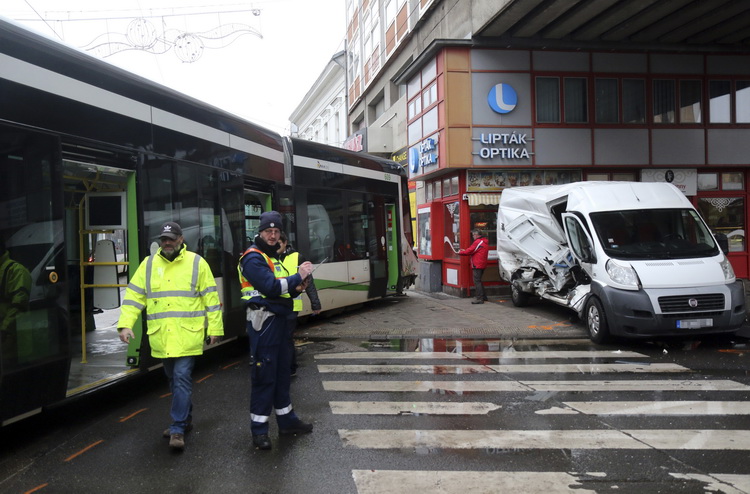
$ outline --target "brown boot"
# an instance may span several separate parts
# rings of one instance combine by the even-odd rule
[[[170,448],[177,450],[183,450],[185,446],[184,438],[184,434],[175,433],[177,434],[171,434],[169,444]]]

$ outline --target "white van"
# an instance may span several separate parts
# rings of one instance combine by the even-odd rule
[[[500,276],[510,283],[513,304],[522,307],[534,295],[575,310],[585,321],[592,340],[601,344],[612,335],[639,338],[737,332],[745,319],[745,300],[742,282],[736,279],[731,265],[697,211],[677,187],[666,183],[604,182],[581,182],[554,186],[529,186],[505,189],[501,197],[498,215],[497,241]]]

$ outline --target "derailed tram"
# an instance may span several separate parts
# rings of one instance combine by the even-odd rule
[[[417,264],[412,247],[405,173],[396,162],[280,135],[31,32],[0,19],[0,296],[0,423],[5,426],[70,397],[92,392],[159,366],[151,357],[141,319],[133,342],[112,352],[122,291],[142,259],[156,250],[160,226],[167,220],[181,223],[187,247],[205,258],[214,274],[222,303],[226,343],[246,334],[236,266],[238,259],[255,234],[261,212],[273,209],[281,211],[291,243],[317,266],[316,284],[325,312],[400,293],[415,281]],[[311,311],[306,297],[302,316]],[[12,292],[21,295],[12,301],[5,295]]]

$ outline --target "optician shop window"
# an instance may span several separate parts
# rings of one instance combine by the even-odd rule
[[[497,206],[484,205],[470,206],[470,221],[472,230],[477,229],[481,231],[483,235],[487,237],[490,250],[495,250],[497,241]]]
[[[698,188],[700,195],[698,202],[698,209],[714,235],[720,240],[725,235],[728,244],[729,252],[744,252],[747,246],[746,242],[745,195],[736,193],[744,190],[745,179],[744,172],[728,172],[724,173],[698,173]]]

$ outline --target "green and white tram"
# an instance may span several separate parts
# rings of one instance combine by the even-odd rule
[[[238,258],[254,235],[260,213],[271,208],[281,212],[294,247],[321,267],[314,274],[324,310],[334,310],[400,292],[414,281],[417,263],[411,247],[408,199],[403,171],[391,161],[301,140],[286,138],[238,117],[134,75],[0,19],[0,257],[0,296],[12,291],[27,294],[16,300],[0,299],[0,423],[4,425],[39,412],[70,397],[92,392],[160,365],[151,358],[144,330],[129,347],[113,345],[122,288],[143,258],[155,250],[160,226],[169,219],[181,223],[188,248],[206,258],[216,279],[224,310],[226,341],[244,336],[245,326],[236,268]],[[2,268],[25,274],[4,278]]]

